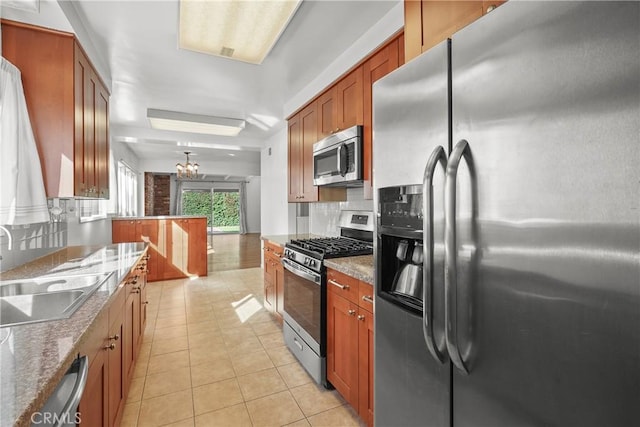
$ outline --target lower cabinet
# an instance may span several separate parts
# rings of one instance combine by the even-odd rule
[[[141,343],[146,320],[146,302],[142,298],[146,293],[146,260],[144,256],[120,285],[108,306],[104,308],[92,326],[92,331],[80,347],[80,354],[88,355],[90,362],[89,371],[84,393],[79,405],[80,425],[92,427],[111,427],[120,425],[124,408],[136,361]]]
[[[284,268],[280,260],[283,252],[283,248],[276,244],[268,241],[264,241],[264,305],[267,310],[276,315],[277,319],[282,323],[283,317],[284,291]]]
[[[371,285],[331,269],[327,269],[328,286],[327,301],[327,379],[354,409],[369,427],[373,425],[373,298],[373,289]]]

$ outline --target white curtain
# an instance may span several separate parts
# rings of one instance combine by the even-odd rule
[[[182,215],[183,206],[182,205],[182,197],[183,185],[183,181],[179,180],[176,180],[176,186],[175,207],[175,214],[178,215]]]
[[[246,182],[240,182],[239,191],[239,201],[240,221],[240,225],[239,230],[240,234],[245,234],[248,232],[247,219],[247,211],[246,204],[247,206],[246,195]]]
[[[40,161],[38,154],[35,140],[29,117],[21,79],[21,73],[15,66],[5,59],[1,57],[0,79],[0,224],[27,224],[47,222],[50,220]]]

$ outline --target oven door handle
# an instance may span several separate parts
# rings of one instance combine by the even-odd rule
[[[285,258],[283,258],[282,263],[285,269],[286,269],[295,275],[313,282],[314,283],[320,285],[321,279],[320,275],[304,268]]]

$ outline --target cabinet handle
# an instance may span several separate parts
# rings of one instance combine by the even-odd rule
[[[140,293],[140,287],[137,287],[133,288],[132,292],[138,294]]]
[[[349,311],[348,309],[348,313],[350,316],[354,316],[356,312],[356,310],[350,309]]]
[[[120,338],[118,334],[116,334],[113,336],[108,337],[109,340],[117,341]]]
[[[115,350],[116,346],[116,344],[115,343],[111,343],[110,345],[103,347],[103,349],[108,350]]]
[[[343,285],[337,282],[332,279],[331,279],[327,282],[343,290],[347,290],[349,289],[349,285]]]
[[[496,9],[497,6],[494,4],[487,6],[486,13],[487,13],[491,12]]]
[[[141,303],[145,305],[149,304],[149,301],[145,301],[143,302]]]
[[[373,304],[374,301],[372,297],[367,295],[363,295],[365,296],[362,296],[362,300],[369,303]]]
[[[358,320],[363,321],[365,320],[365,316],[363,315],[359,315],[357,316]]]

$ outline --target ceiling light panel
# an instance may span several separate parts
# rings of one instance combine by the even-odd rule
[[[260,64],[273,47],[300,5],[301,0],[237,1],[226,0],[220,1],[180,0],[179,47],[181,48],[255,64]]]
[[[226,136],[237,136],[241,130],[245,128],[246,120],[211,116],[209,116],[153,109],[147,109],[147,115],[153,129],[208,134]]]

